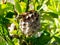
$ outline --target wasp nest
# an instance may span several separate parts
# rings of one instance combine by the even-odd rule
[[[36,32],[36,31],[40,29],[40,24],[39,15],[36,11],[32,10],[28,12],[26,12],[18,16],[19,21],[18,19],[19,23],[19,28],[21,29],[22,33],[24,33],[26,35],[31,35]]]

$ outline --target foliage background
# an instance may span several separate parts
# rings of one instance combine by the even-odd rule
[[[2,3],[1,1],[3,0],[0,0],[0,41],[0,45],[26,45],[24,44],[29,45],[60,45],[60,0],[30,0],[30,4],[29,2],[30,6],[28,7],[31,7],[27,10],[27,8],[26,8],[28,4],[28,1],[27,3],[28,0],[14,0],[14,2],[11,1],[10,3],[8,0],[7,1],[6,3]],[[30,37],[25,38],[25,36],[21,34],[20,30],[18,30],[18,24],[16,20],[15,21],[16,11],[18,15],[20,14],[29,10],[32,10],[30,9],[34,9],[36,12],[37,10],[40,15],[40,22],[41,24],[40,31],[43,31],[42,35],[40,32],[40,34],[37,35],[40,35],[41,34],[41,36],[36,38],[36,36]],[[15,30],[16,31],[13,30],[12,34],[18,35],[19,37],[20,38],[14,37],[16,38],[11,38],[10,35],[9,31],[7,27],[7,24],[12,24],[10,23],[15,23],[16,27],[17,27],[17,31]]]

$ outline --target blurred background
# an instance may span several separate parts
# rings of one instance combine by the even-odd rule
[[[0,45],[60,45],[60,0],[0,0]],[[28,12],[30,10],[34,10],[38,12],[40,16],[40,25],[41,25],[40,29],[40,33],[32,36],[33,37],[27,37],[24,35],[22,35],[21,31],[18,29],[19,25],[18,27],[18,22],[16,20],[16,16],[22,13],[27,11]],[[16,29],[12,30],[8,30],[8,28],[12,22],[13,23],[16,25]],[[13,25],[11,29],[15,28],[14,27]],[[29,6],[28,8],[26,7]]]

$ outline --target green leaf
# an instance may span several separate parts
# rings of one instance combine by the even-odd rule
[[[7,12],[6,17],[8,18],[12,18],[14,14],[14,12]]]
[[[14,0],[15,2],[19,2],[19,0]]]
[[[27,3],[27,0],[21,0],[19,1]]]
[[[44,11],[45,15],[47,15],[53,18],[58,18],[58,14],[53,12],[45,12]]]
[[[58,14],[57,14],[53,12],[48,12],[48,14],[54,18],[58,18]]]
[[[5,39],[0,36],[0,45],[6,45],[7,44],[5,40],[3,40]]]
[[[36,38],[34,37],[30,37],[26,39],[27,42],[31,42],[32,45],[44,45],[48,43],[51,39],[50,34],[46,31],[44,31],[44,34],[43,32],[41,36]]]
[[[20,6],[21,6],[22,13],[25,12],[26,8],[26,3],[24,2],[20,2]]]
[[[2,9],[2,4],[0,4],[0,16],[4,15],[4,9]]]
[[[59,43],[60,43],[60,38],[55,36],[54,35],[55,40]]]
[[[17,2],[15,2],[15,7],[18,13],[20,14],[22,12],[20,4]]]
[[[6,5],[7,5],[6,10],[9,11],[13,11],[14,9],[14,5],[11,3],[7,2]]]
[[[9,20],[5,18],[2,18],[3,21],[2,22],[3,25],[6,24],[10,23],[9,22]]]

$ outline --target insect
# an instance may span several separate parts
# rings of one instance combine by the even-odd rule
[[[19,27],[21,30],[23,34],[27,35],[31,35],[36,32],[36,31],[40,29],[40,22],[39,15],[36,11],[32,10],[28,12],[26,12],[18,16],[17,19],[20,19],[18,20],[19,22]]]

